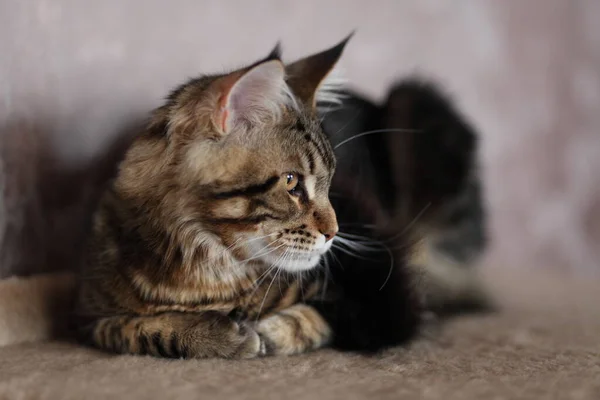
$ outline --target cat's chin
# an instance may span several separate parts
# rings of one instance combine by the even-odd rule
[[[270,254],[262,258],[262,260],[266,266],[272,266],[287,272],[298,272],[310,270],[318,266],[323,255],[323,252],[318,251],[308,252],[298,252],[288,252],[284,257]]]
[[[309,270],[314,268],[318,266],[322,255],[317,253],[309,255],[302,255],[297,258],[292,258],[280,261],[274,264],[279,268],[285,271],[290,272],[297,272]]]
[[[267,267],[272,266],[284,271],[291,272],[298,272],[310,270],[318,266],[323,255],[331,248],[333,241],[325,241],[325,237],[319,237],[315,242],[312,251],[303,251],[292,248],[294,247],[279,248],[272,250],[263,250],[269,245],[250,241],[249,246],[251,254],[256,254],[251,258],[259,260]]]

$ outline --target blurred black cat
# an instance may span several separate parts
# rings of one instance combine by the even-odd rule
[[[340,232],[326,261],[332,282],[345,289],[344,302],[330,304],[322,311],[337,332],[346,332],[344,337],[336,336],[334,345],[341,349],[360,350],[375,350],[404,342],[415,335],[423,311],[431,311],[438,315],[489,307],[488,298],[480,283],[474,265],[487,244],[485,208],[477,162],[477,134],[454,107],[451,101],[434,84],[409,78],[392,87],[384,104],[377,106],[359,94],[348,92],[343,93],[344,102],[336,108],[323,107],[323,128],[332,141],[338,162],[331,190],[331,198],[338,217]]]

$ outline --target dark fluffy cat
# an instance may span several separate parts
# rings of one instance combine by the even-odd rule
[[[432,310],[438,314],[488,306],[488,301],[473,267],[486,245],[486,225],[480,178],[477,169],[477,134],[453,106],[451,101],[433,84],[409,78],[392,87],[383,106],[378,106],[356,93],[346,93],[341,107],[323,108],[323,128],[332,141],[338,162],[338,168],[332,184],[332,202],[337,213],[341,232],[335,241],[328,264],[334,281],[342,283],[348,303],[331,305],[326,312],[336,331],[342,332],[335,341],[339,348],[373,350],[398,343],[413,334],[418,310]]]

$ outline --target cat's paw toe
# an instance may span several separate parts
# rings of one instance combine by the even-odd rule
[[[257,332],[249,325],[242,323],[236,324],[237,336],[237,346],[235,352],[231,357],[234,358],[248,359],[266,355],[267,350],[265,342]]]

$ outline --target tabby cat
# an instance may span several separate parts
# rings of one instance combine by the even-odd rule
[[[294,354],[328,345],[347,350],[375,351],[407,341],[418,332],[423,310],[443,311],[485,306],[488,301],[472,267],[485,246],[485,217],[479,177],[476,166],[477,134],[436,86],[411,79],[394,86],[384,106],[377,106],[356,93],[332,93],[327,83],[348,39],[333,48],[284,66],[278,47],[265,59],[230,74],[207,76],[192,80],[175,90],[134,141],[96,212],[86,262],[81,272],[74,322],[80,339],[94,346],[118,353],[148,354],[163,357],[253,357],[270,354]],[[338,218],[343,232],[338,232]]]
[[[329,311],[353,303],[345,303],[339,286],[326,284],[325,270],[316,268],[332,244],[339,227],[328,195],[336,164],[333,149],[322,130],[316,106],[321,98],[330,98],[325,80],[343,51],[347,39],[333,48],[284,66],[278,47],[262,61],[228,74],[205,76],[189,81],[171,93],[165,104],[154,111],[146,128],[134,140],[97,209],[85,261],[81,272],[74,316],[78,337],[84,342],[112,352],[180,358],[203,357],[247,358],[271,354],[294,354],[325,346],[346,334],[334,331],[340,326]],[[393,342],[410,337],[417,327],[418,315],[410,306],[407,320]]]

